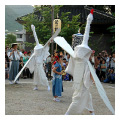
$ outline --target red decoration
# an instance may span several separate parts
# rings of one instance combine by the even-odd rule
[[[56,61],[59,61],[59,57],[57,56],[55,56]]]
[[[54,66],[56,64],[56,60],[53,64]]]
[[[95,50],[92,50],[92,53],[95,53]]]
[[[90,13],[93,15],[93,13],[94,9],[91,9]]]
[[[24,53],[25,54],[27,54],[26,50]]]

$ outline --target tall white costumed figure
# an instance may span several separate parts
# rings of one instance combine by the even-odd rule
[[[88,45],[89,33],[90,29],[90,25],[93,19],[93,10],[94,12],[93,8],[87,18],[87,22],[84,35],[83,40],[81,45],[77,45],[73,51],[69,44],[67,43],[63,37],[57,37],[53,40],[67,52],[71,55],[69,63],[66,69],[66,72],[72,75],[74,80],[73,87],[75,91],[74,91],[72,99],[72,102],[69,107],[66,113],[66,115],[81,114],[85,108],[89,110],[87,111],[90,111],[91,115],[94,115],[94,111],[92,103],[92,97],[90,93],[89,89],[93,81],[95,84],[97,88],[98,92],[106,105],[110,111],[114,114],[114,110],[107,96],[106,97],[106,93],[96,74],[94,69],[89,61],[89,58],[92,52],[91,48]]]
[[[40,45],[35,31],[35,26],[33,25],[31,25],[31,30],[32,28],[33,33],[36,43],[36,45],[34,49],[34,52],[30,58],[21,70],[16,77],[14,81],[15,82],[21,73],[24,69],[25,67],[29,68],[30,72],[33,73],[34,71],[34,83],[35,87],[34,90],[37,90],[38,89],[38,85],[42,85],[48,87],[48,90],[50,90],[50,86],[49,85],[48,80],[44,71],[43,65],[43,61],[47,59],[46,58],[50,55],[48,51],[49,51],[49,45],[52,39],[54,39],[54,37],[56,37],[60,31],[59,28],[56,32],[48,41],[43,47],[41,44]]]

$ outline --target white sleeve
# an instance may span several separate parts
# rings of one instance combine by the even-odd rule
[[[67,73],[68,73],[73,76],[74,68],[75,64],[74,66],[74,58],[72,57],[71,56],[67,67],[65,71]]]
[[[20,60],[20,58],[22,55],[22,53],[20,51],[19,54],[17,52],[17,60]]]
[[[109,58],[107,58],[106,62],[109,62]]]
[[[32,73],[34,72],[35,62],[35,57],[34,57],[32,58],[31,59],[29,63],[28,63],[26,67],[29,68],[31,74]]]
[[[12,60],[13,60],[12,54],[10,57],[10,53],[12,52],[8,52],[8,54],[7,54],[9,59]]]
[[[22,52],[19,52],[21,58],[22,54],[23,56]]]
[[[44,53],[43,52],[44,55],[43,60],[47,60],[45,59],[51,54],[47,51],[49,51],[49,46],[47,45],[44,49],[43,47],[44,51],[43,49]]]

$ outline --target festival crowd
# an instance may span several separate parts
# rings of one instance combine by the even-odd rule
[[[108,54],[106,50],[104,50],[99,53],[95,56],[95,52],[94,49],[91,55],[90,60],[90,61],[93,66],[95,69],[97,75],[101,82],[107,83],[111,83],[114,84],[115,82],[115,53],[111,54]],[[65,81],[73,81],[72,76],[67,73],[65,73],[65,70],[69,62],[70,56],[70,55],[64,52],[64,54],[62,51],[58,52],[54,51],[54,55],[52,55],[48,56],[46,60],[43,65],[46,75],[49,81],[50,80],[51,80],[53,76],[53,72],[52,69],[54,65],[55,60],[56,62],[55,56],[61,56],[62,62],[61,60],[62,72],[62,80]],[[32,51],[28,51],[28,52],[22,49],[20,50],[19,50],[22,54],[19,61],[19,72],[28,60],[30,57],[32,53]],[[8,56],[7,52],[12,50],[7,47],[6,46],[5,53],[5,79],[8,79],[9,75],[9,71],[11,64],[11,62]],[[20,77],[24,79],[31,78],[33,78],[34,73],[31,74],[28,68],[25,68],[23,72]]]

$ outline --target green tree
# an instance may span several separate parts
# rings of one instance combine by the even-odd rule
[[[34,24],[36,28],[36,32],[40,43],[44,45],[51,36],[51,20],[52,22],[51,17],[51,9],[52,9],[50,5],[46,6],[35,6],[34,12],[35,11],[37,11],[41,16],[40,18],[39,16],[34,14],[35,13],[31,14],[30,14],[22,18],[22,19],[25,23],[24,24],[26,31],[32,33],[31,28],[31,24]],[[64,37],[68,42],[69,43],[71,44],[72,38],[72,34],[74,34],[78,32],[80,22],[77,21],[80,19],[80,14],[75,16],[72,16],[72,20],[70,20],[69,16],[70,12],[65,12],[67,13],[62,12],[62,15],[58,18],[61,19],[62,23],[60,35]],[[54,18],[57,18],[57,13],[59,13],[59,11],[62,6],[61,5],[57,5],[55,6],[54,7]]]
[[[16,43],[16,36],[12,34],[7,34],[5,40],[5,45],[6,45],[10,46],[12,43]]]
[[[67,13],[62,13],[61,17],[60,18],[62,22],[62,26],[60,27],[62,28],[60,34],[62,36],[66,39],[69,44],[73,43],[72,42],[72,35],[78,32],[80,22],[77,21],[80,19],[80,14],[76,15],[77,16],[72,16],[72,20],[70,20],[68,16],[69,16],[70,12],[65,12]]]
[[[109,30],[113,36],[111,37],[113,38],[108,41],[111,43],[111,49],[114,54],[115,50],[115,25],[113,25],[107,28],[107,30]],[[113,10],[112,15],[115,16],[115,12]]]
[[[109,40],[109,41],[111,44],[111,48],[112,52],[115,52],[115,25],[111,26],[106,29],[109,30],[113,35],[112,39]]]

